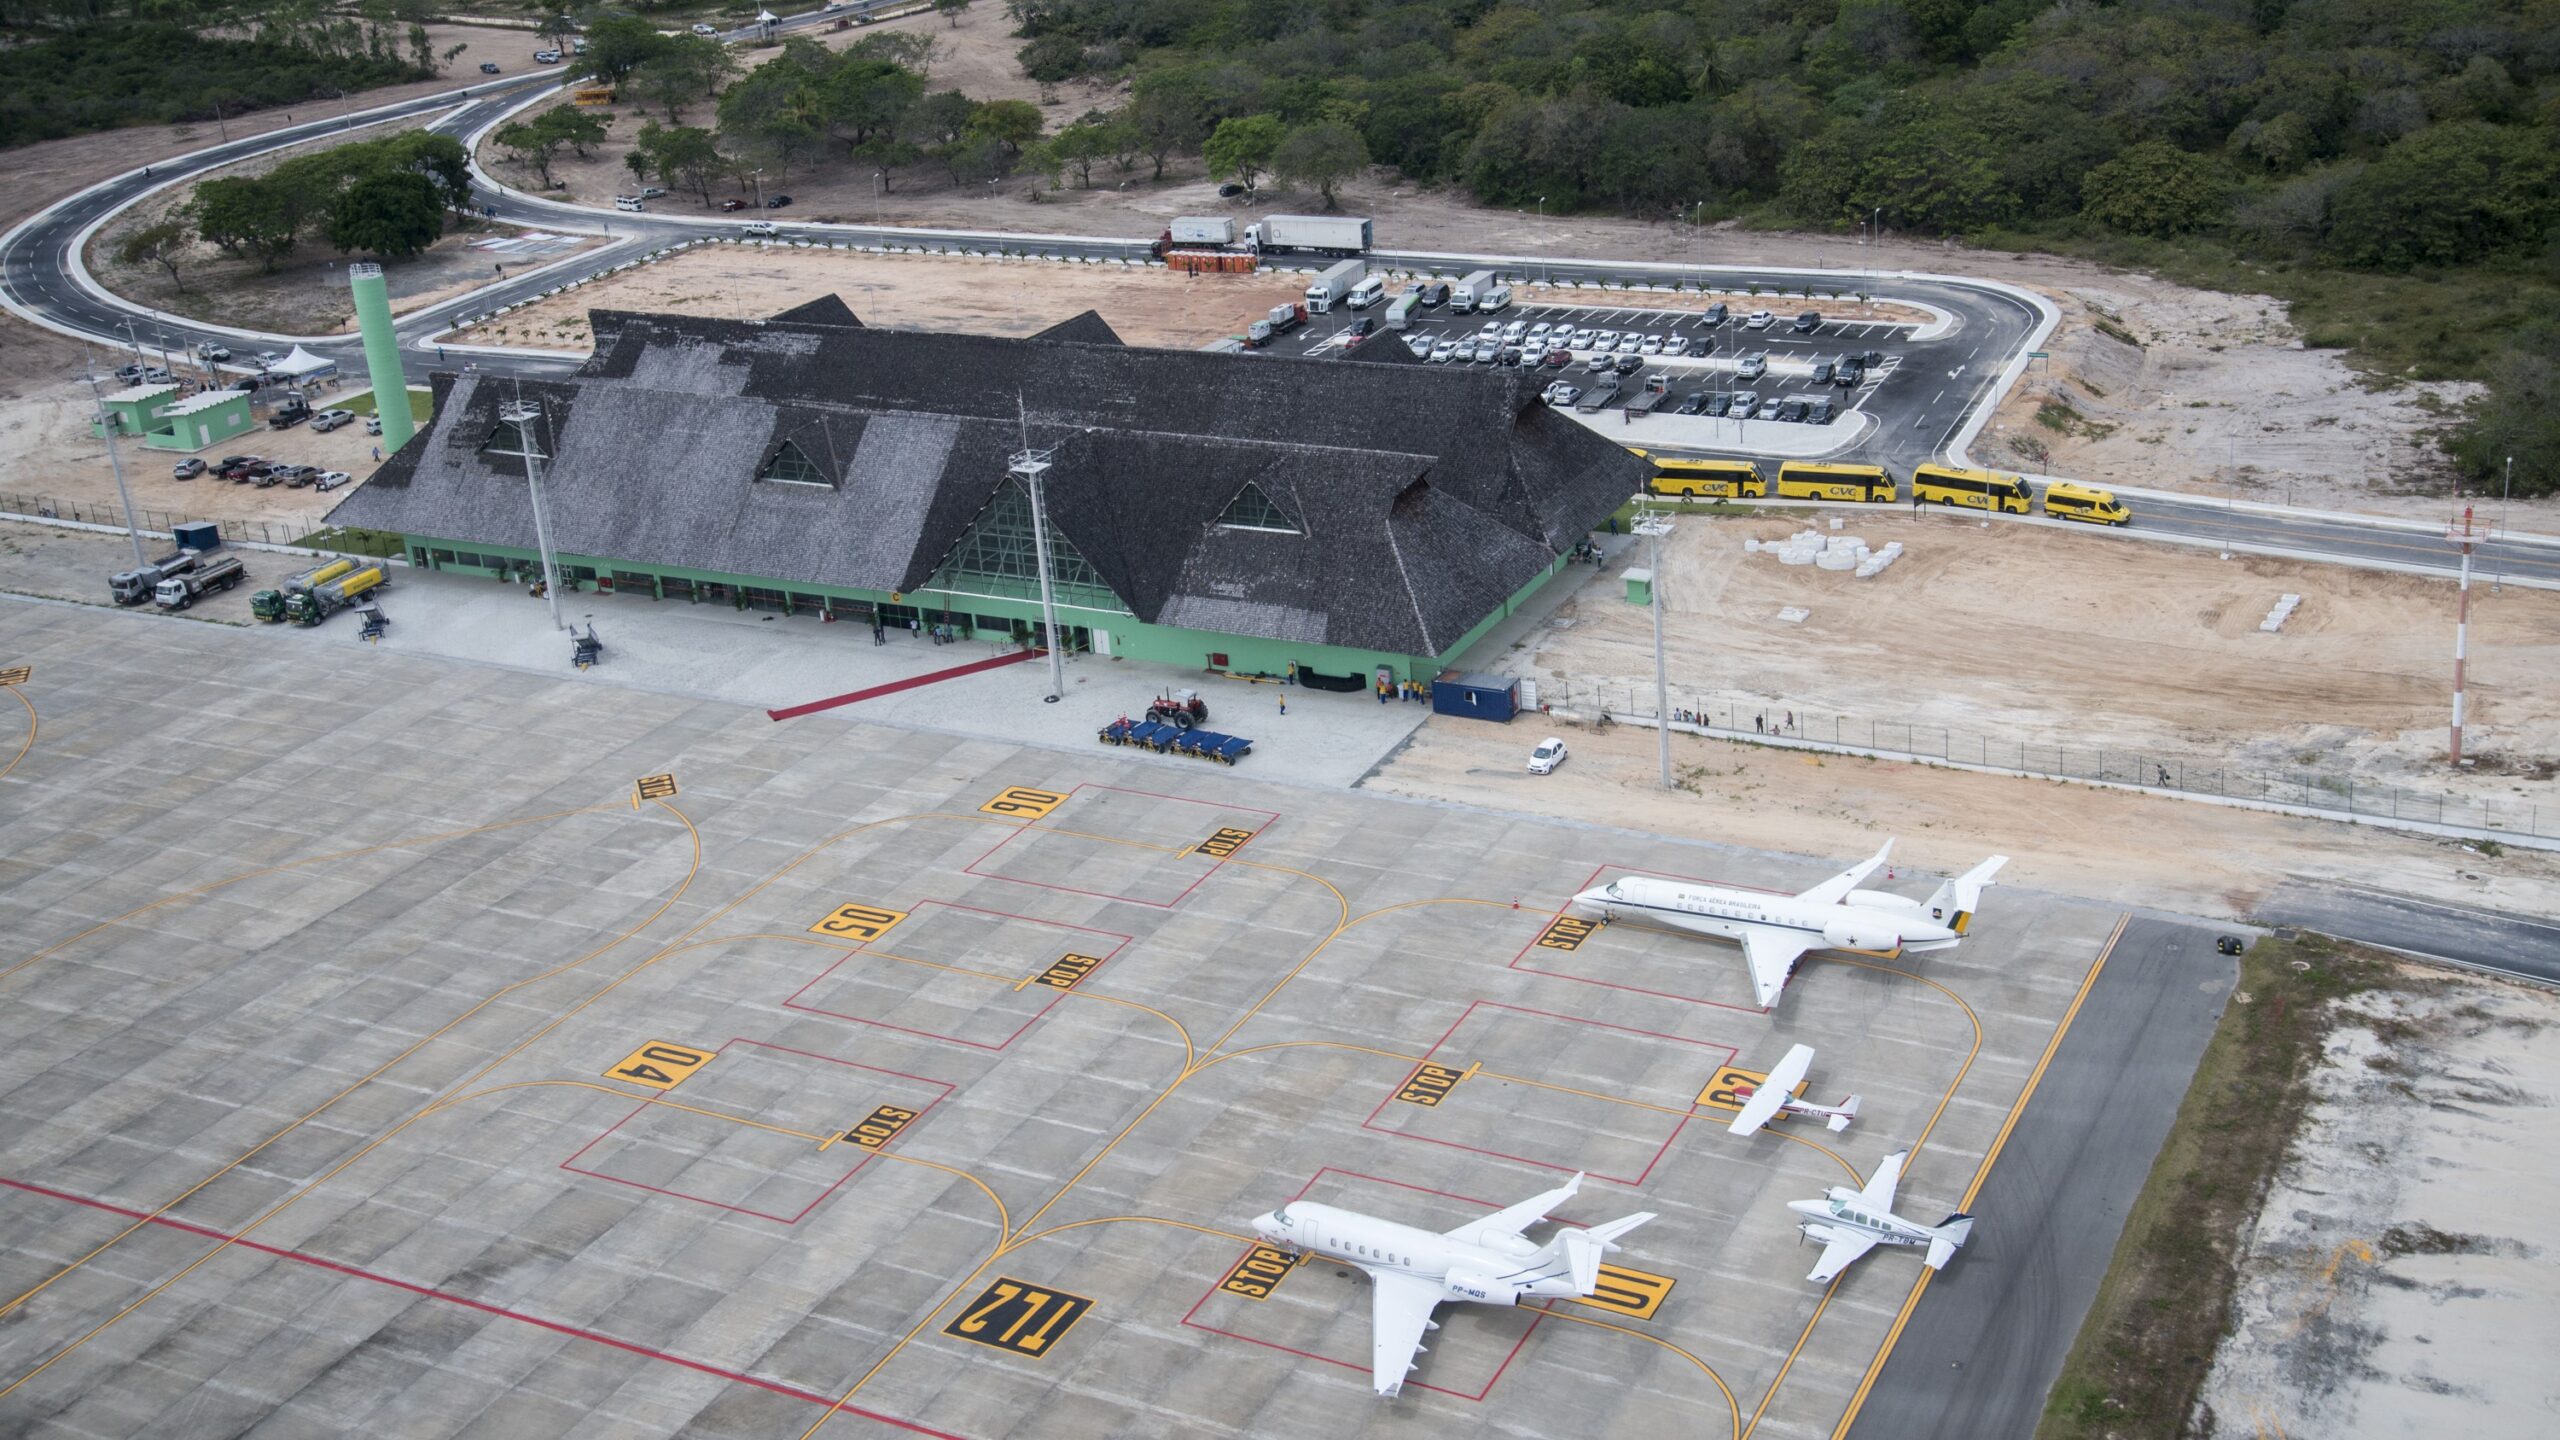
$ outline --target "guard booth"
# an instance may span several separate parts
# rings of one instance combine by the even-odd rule
[[[1648,568],[1628,568],[1623,574],[1625,585],[1625,600],[1636,605],[1650,607],[1653,602],[1653,571]]]
[[[1435,713],[1508,723],[1518,711],[1518,681],[1510,677],[1448,671],[1435,678],[1431,685],[1432,707]]]

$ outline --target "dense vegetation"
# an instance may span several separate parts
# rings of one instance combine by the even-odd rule
[[[442,237],[449,213],[469,205],[469,171],[464,147],[453,137],[410,130],[371,141],[355,142],[288,159],[264,174],[207,179],[162,222],[125,235],[118,255],[129,264],[145,258],[168,265],[175,280],[179,273],[173,257],[197,237],[237,259],[254,259],[268,272],[309,238],[324,238],[337,249],[397,258],[413,256]]]
[[[2315,344],[2349,345],[2379,378],[2481,378],[2494,393],[2461,424],[2450,447],[2464,469],[2486,479],[2512,454],[2519,493],[2560,486],[2560,290],[2552,249],[2560,218],[2560,0],[1679,0],[1009,0],[1027,72],[1044,81],[1128,75],[1135,83],[1126,109],[1088,123],[1131,130],[1145,146],[1206,153],[1214,170],[1249,183],[1271,171],[1328,191],[1343,163],[1375,160],[1418,180],[1457,183],[1488,204],[1849,229],[1859,226],[2078,251],[2292,299]]]
[[[0,49],[0,148],[127,125],[204,121],[433,76],[433,58],[424,25],[395,23],[387,14],[373,19],[315,15],[246,26],[237,34],[215,39],[184,23],[101,19],[50,32],[36,32]]]

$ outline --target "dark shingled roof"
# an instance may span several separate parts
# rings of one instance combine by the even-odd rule
[[[776,321],[844,327],[859,327],[863,324],[838,295],[828,294],[813,299],[779,313],[773,317]]]
[[[472,372],[435,374],[433,421],[332,512],[331,523],[527,549],[535,543],[519,457],[489,445],[502,400],[540,404],[546,502],[555,546],[579,555],[873,591],[920,591],[996,493],[1027,424],[1032,445],[1055,450],[1044,486],[1052,523],[1141,621],[1414,655],[1439,655],[1624,501],[1646,475],[1639,458],[1537,402],[1533,373],[1212,353],[1065,340],[903,332],[811,320],[738,321],[599,310],[591,317],[600,348],[573,377],[520,383]],[[1250,484],[1296,533],[1219,524]],[[822,484],[758,479],[786,443],[811,465]]]
[[[1088,310],[1035,333],[1028,338],[1036,340],[1055,340],[1119,346],[1125,343],[1095,310]]]

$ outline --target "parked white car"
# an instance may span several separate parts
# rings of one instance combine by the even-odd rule
[[[1560,738],[1551,736],[1543,740],[1533,751],[1527,763],[1529,774],[1549,774],[1567,758],[1567,746]]]
[[[350,473],[342,471],[326,471],[319,473],[312,483],[315,489],[323,492],[330,491],[350,483],[353,478]]]
[[[746,223],[742,228],[742,233],[750,236],[769,237],[779,236],[778,226],[772,222],[760,220]]]

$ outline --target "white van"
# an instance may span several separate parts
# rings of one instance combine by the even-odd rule
[[[640,197],[633,195],[616,195],[613,201],[614,206],[618,211],[633,212],[640,212],[644,210],[644,203]]]
[[[1368,276],[1352,288],[1344,302],[1354,310],[1367,309],[1381,302],[1384,298],[1385,280],[1377,276]]]
[[[1508,308],[1512,302],[1512,293],[1508,285],[1496,284],[1483,292],[1477,302],[1477,309],[1481,312],[1494,312]]]

